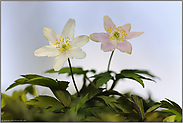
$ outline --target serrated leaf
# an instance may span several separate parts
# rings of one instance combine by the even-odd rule
[[[98,88],[104,84],[106,84],[112,77],[109,72],[104,72],[106,73],[101,73],[93,76],[89,78],[91,78],[94,77],[96,81],[96,87]]]
[[[58,99],[62,102],[65,107],[69,107],[69,106],[71,102],[71,98],[69,92],[65,90],[58,90],[52,89],[52,91],[57,98]]]
[[[36,106],[34,107],[39,107],[52,111],[63,108],[63,106],[59,101],[54,98],[50,96],[40,95],[42,96],[39,96],[34,99],[32,99],[27,102],[26,103],[26,104]]]

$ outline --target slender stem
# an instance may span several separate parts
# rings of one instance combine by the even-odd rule
[[[108,64],[107,70],[109,73],[109,69],[112,57],[114,53],[114,50],[113,50],[110,57]],[[107,82],[106,84],[106,92],[107,90]]]
[[[112,57],[113,56],[114,50],[113,50],[110,57],[108,65],[107,71],[109,71],[109,69]]]
[[[72,70],[70,59],[68,57],[68,61],[69,65],[72,78],[74,85],[78,95],[79,98],[80,96],[80,95],[75,82]]]

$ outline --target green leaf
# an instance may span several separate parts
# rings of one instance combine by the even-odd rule
[[[113,103],[117,103],[117,102],[114,98],[106,96],[98,96],[96,97],[103,99],[101,100],[105,100],[104,101],[107,105],[111,107],[116,111],[118,111],[116,109],[116,105]],[[118,105],[117,108],[119,108]]]
[[[142,80],[140,79],[139,75],[135,74],[126,74],[122,73],[125,77],[126,78],[127,78],[135,80],[140,83],[143,87],[144,89],[144,84]]]
[[[60,90],[52,89],[52,91],[57,98],[58,99],[62,102],[65,107],[69,107],[69,106],[71,102],[71,98],[69,92],[65,90]]]
[[[144,116],[144,111],[142,99],[139,99],[136,95],[132,95],[131,97],[132,98],[128,100],[131,101],[134,105],[134,106],[140,115],[143,120]]]
[[[109,72],[103,72],[105,73],[101,73],[91,77],[90,78],[94,77],[96,81],[96,87],[98,88],[104,84],[105,83],[106,84],[112,77]]]
[[[34,74],[28,74],[26,75],[20,75],[25,78],[21,78],[14,81],[16,82],[12,84],[6,89],[6,91],[18,85],[27,84],[32,84],[27,81],[34,79],[33,80],[37,78],[41,78],[42,76]],[[42,77],[45,78],[47,77]],[[39,83],[38,85],[40,85]]]
[[[5,91],[6,91],[18,85],[21,85],[18,83],[14,83],[10,85]]]
[[[76,112],[84,105],[88,98],[88,94],[86,94],[80,101],[76,108]]]
[[[44,77],[37,77],[39,78],[34,78],[27,81],[25,82],[28,84],[39,85],[48,87],[53,88],[58,88],[59,87],[57,82],[54,80],[50,78]]]
[[[54,71],[54,69],[49,70],[44,73],[54,73],[63,74],[68,73],[68,75],[71,75],[70,68],[71,67],[65,67],[63,68],[58,71]],[[84,74],[90,71],[88,70],[84,71],[81,67],[72,67],[73,74],[78,74],[76,75]],[[96,71],[92,69],[91,72],[95,72]]]
[[[181,114],[182,113],[182,109],[178,104],[171,100],[166,98],[167,100],[173,104],[173,106],[174,110],[175,110]]]
[[[36,106],[34,107],[39,107],[43,108],[47,110],[53,111],[59,109],[64,108],[62,104],[57,100],[54,98],[50,96],[40,95],[42,96],[39,96],[34,99],[32,99],[27,102],[26,103],[26,104]]]
[[[140,83],[143,87],[144,89],[144,84],[142,79],[153,81],[155,82],[156,81],[150,78],[145,77],[141,75],[138,74],[142,74],[147,75],[153,78],[157,77],[151,74],[147,71],[143,70],[139,70],[135,69],[134,70],[128,69],[124,69],[126,70],[122,70],[120,74],[116,74],[116,82],[114,86],[116,85],[118,81],[117,80],[126,78],[134,80]]]
[[[149,113],[154,111],[162,105],[160,104],[155,104],[155,105],[148,109],[145,114],[146,115]]]
[[[30,85],[28,86],[24,89],[25,93],[29,93],[33,95],[33,96],[37,96],[36,89],[32,86],[34,85]]]
[[[125,69],[120,72],[122,73],[126,73],[133,74],[138,73],[147,75],[154,78],[155,76],[156,78],[156,76],[145,70],[131,69]]]
[[[66,90],[66,89],[68,86],[69,82],[67,81],[57,81],[60,89],[62,90]]]
[[[25,75],[19,75],[25,78],[30,79],[41,77],[43,77],[43,76],[35,74],[29,74]]]
[[[16,83],[23,84],[27,84],[25,82],[29,79],[26,78],[22,78],[15,80]]]
[[[160,104],[155,104],[155,105],[149,108],[144,115],[144,118],[146,118],[148,114],[154,111],[162,105]]]
[[[176,117],[176,115],[172,115],[167,117],[162,121],[165,122],[174,122]]]

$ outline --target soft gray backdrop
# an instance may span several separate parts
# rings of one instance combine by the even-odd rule
[[[110,68],[115,71],[118,72],[123,69],[143,69],[148,70],[162,79],[154,83],[149,81],[145,81],[145,88],[135,81],[125,79],[119,83],[115,89],[121,92],[126,92],[131,91],[148,99],[148,93],[151,93],[153,99],[157,101],[168,98],[182,105],[182,34],[182,1],[165,1],[161,2],[157,1],[112,1],[81,1],[77,2],[71,1],[59,1],[53,2],[49,1],[45,2],[31,1],[19,1],[15,2],[7,1],[3,1],[1,4],[1,92],[11,95],[14,90],[22,89],[26,86],[19,86],[6,92],[5,89],[23,74],[33,73],[58,79],[71,81],[71,78],[66,77],[65,75],[49,74],[44,74],[45,71],[53,68],[54,58],[42,57],[38,57],[34,56],[34,51],[48,43],[44,36],[42,31],[45,26],[52,29],[59,34],[61,34],[63,28],[69,18],[76,19],[75,36],[83,35],[89,35],[95,32],[105,32],[103,25],[103,16],[108,15],[118,27],[130,22],[132,26],[131,31],[144,31],[144,34],[128,41],[131,42],[133,49],[131,55],[123,53],[117,50],[115,51]],[[71,60],[73,66],[77,67],[81,66],[85,69],[97,69],[97,72],[104,72],[107,68],[108,61],[111,52],[103,52],[100,48],[101,43],[97,43],[90,40],[87,44],[82,47],[82,48],[87,54],[86,58],[80,60],[75,58]],[[51,92],[46,88],[36,86],[40,94],[51,94]],[[83,85],[81,84],[82,76],[76,76],[76,81],[79,88]],[[71,82],[68,89],[73,94],[75,91],[73,84]],[[67,61],[63,66],[68,66]]]

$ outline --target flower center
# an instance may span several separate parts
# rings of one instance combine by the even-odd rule
[[[113,34],[113,38],[114,36],[117,40],[120,36],[120,33],[117,31],[116,30]]]
[[[69,40],[71,39],[68,37],[63,38],[61,35],[59,39],[56,39],[56,43],[54,44],[58,50],[58,51],[65,52],[71,47],[70,43],[73,42]]]
[[[110,37],[108,38],[111,39],[113,41],[124,41],[126,38],[126,34],[127,36],[126,30],[123,29],[122,26],[120,26],[117,28],[115,24],[113,27],[109,27],[107,30],[107,33],[104,34],[106,34]]]

